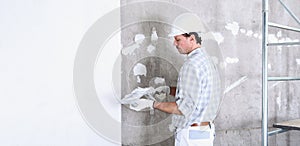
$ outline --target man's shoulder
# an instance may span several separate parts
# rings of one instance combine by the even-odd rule
[[[201,54],[194,54],[196,55],[188,59],[186,63],[188,63],[186,64],[190,66],[199,67],[205,66],[209,63],[209,59],[208,57],[210,56],[205,56]]]

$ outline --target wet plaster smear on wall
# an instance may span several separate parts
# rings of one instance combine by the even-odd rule
[[[249,146],[260,145],[261,139],[261,62],[261,0],[245,1],[236,1],[230,0],[218,1],[214,0],[210,1],[195,0],[183,1],[172,1],[166,0],[161,2],[154,1],[150,3],[143,2],[142,4],[128,8],[121,8],[121,24],[131,24],[122,29],[121,37],[122,45],[122,97],[129,93],[138,87],[145,88],[153,85],[153,83],[161,83],[171,86],[176,86],[178,72],[184,60],[185,56],[179,54],[172,44],[172,40],[166,36],[170,29],[169,24],[159,22],[166,22],[171,23],[177,15],[188,10],[198,14],[199,17],[204,20],[216,42],[212,44],[209,40],[203,41],[204,45],[220,47],[224,60],[222,60],[216,55],[212,55],[212,59],[225,69],[224,76],[224,96],[220,110],[216,120],[214,121],[216,125],[216,134],[215,145],[231,145],[236,146],[245,145]],[[166,146],[173,145],[174,141],[172,135],[167,128],[170,121],[170,115],[155,110],[152,116],[148,111],[142,112],[136,112],[130,109],[126,106],[122,106],[122,139],[123,145],[149,145]],[[269,122],[271,127],[272,123],[300,117],[299,100],[300,102],[299,83],[273,82],[269,84]],[[269,74],[275,76],[284,75],[299,76],[300,56],[300,50],[291,46],[286,47],[273,47],[269,53]],[[269,145],[289,145],[295,146],[299,144],[300,140],[300,134],[293,131],[282,133],[282,134],[269,137]],[[291,26],[295,25],[277,2],[273,1],[270,5],[270,12],[274,13],[270,16],[270,20],[275,22],[279,20],[281,24],[289,25]],[[299,35],[285,31],[274,29],[269,31],[269,42],[299,41]],[[287,3],[297,16],[300,16],[300,10],[296,7],[300,5],[300,1],[287,2]],[[122,0],[120,4],[128,4],[139,1],[133,0]],[[168,96],[163,101],[172,101],[175,97]],[[156,21],[137,21],[143,19]]]

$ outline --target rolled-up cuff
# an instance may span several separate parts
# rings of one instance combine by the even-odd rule
[[[193,102],[188,100],[189,99],[182,99],[182,98],[178,100],[177,99],[176,103],[180,112],[184,115],[182,116],[189,117],[192,112],[193,107],[192,109]]]

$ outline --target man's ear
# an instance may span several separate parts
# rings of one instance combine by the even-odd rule
[[[190,37],[191,42],[192,41],[196,41],[195,35],[192,34]]]

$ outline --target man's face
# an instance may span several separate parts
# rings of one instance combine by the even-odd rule
[[[176,47],[179,53],[183,54],[187,54],[189,53],[191,48],[192,48],[192,44],[190,40],[190,37],[186,37],[182,35],[176,35],[178,36],[174,36],[174,44]]]

